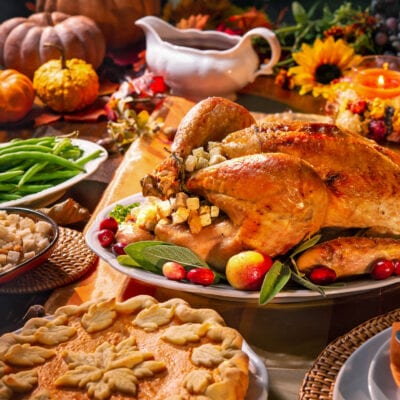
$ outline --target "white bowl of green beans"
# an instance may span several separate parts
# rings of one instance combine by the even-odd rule
[[[60,197],[70,187],[94,173],[107,158],[107,151],[101,146],[90,141],[69,137],[45,136],[47,137],[24,139],[15,139],[9,142],[0,144],[0,207],[17,206],[42,207],[51,203]]]

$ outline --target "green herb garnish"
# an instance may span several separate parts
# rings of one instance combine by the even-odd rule
[[[124,222],[127,216],[133,208],[137,207],[141,204],[138,202],[136,202],[126,206],[122,205],[116,205],[114,208],[109,214],[112,217],[120,224],[120,223]]]
[[[175,245],[171,243],[159,241],[140,241],[128,245],[125,248],[126,255],[118,256],[117,259],[122,265],[138,268],[162,275],[162,265],[168,261],[173,261],[181,264],[188,270],[199,267],[206,268],[210,268],[207,263],[195,254],[191,249],[181,246]],[[220,279],[224,279],[224,276],[213,270],[215,277],[214,283],[217,283]]]
[[[321,295],[325,294],[322,287],[314,284],[303,276],[305,274],[300,273],[298,269],[294,257],[312,247],[321,239],[321,235],[316,235],[309,239],[299,244],[289,255],[284,261],[275,261],[271,268],[267,273],[265,277],[260,291],[259,300],[259,304],[263,305],[267,303],[281,291],[290,279],[304,287],[310,290],[318,291]]]

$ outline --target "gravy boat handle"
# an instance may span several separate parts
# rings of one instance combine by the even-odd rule
[[[248,37],[250,38],[254,36],[260,36],[267,40],[270,46],[271,50],[271,58],[268,63],[264,64],[260,64],[259,68],[254,75],[254,79],[260,75],[269,75],[273,73],[273,68],[278,62],[280,58],[281,52],[281,47],[279,41],[276,36],[274,32],[267,28],[259,27],[251,30],[246,33],[243,37],[243,39]]]

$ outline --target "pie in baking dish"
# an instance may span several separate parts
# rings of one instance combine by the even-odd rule
[[[20,331],[5,334],[0,337],[0,399],[68,400],[93,399],[100,400],[104,399],[201,400],[213,399],[238,400],[245,398],[248,385],[249,359],[246,353],[241,350],[243,339],[237,330],[226,326],[221,316],[212,309],[195,309],[183,300],[175,298],[161,303],[151,296],[140,295],[119,303],[115,298],[60,307],[51,318],[31,318]]]

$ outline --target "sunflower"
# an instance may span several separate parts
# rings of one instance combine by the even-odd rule
[[[323,94],[327,86],[332,82],[344,76],[345,71],[361,61],[361,56],[355,54],[353,48],[341,39],[336,41],[331,35],[324,40],[316,39],[313,46],[303,44],[300,51],[293,54],[293,58],[298,65],[290,68],[288,74],[293,77],[294,82],[296,86],[300,87],[299,93],[302,95],[311,92],[316,96]]]

